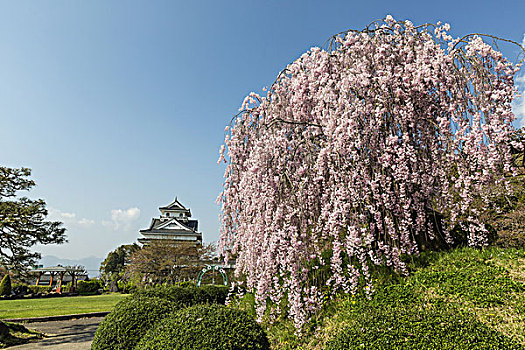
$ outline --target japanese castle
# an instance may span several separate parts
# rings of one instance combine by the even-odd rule
[[[161,216],[158,218],[153,218],[148,229],[144,229],[139,231],[143,237],[138,238],[139,243],[146,245],[154,241],[160,241],[176,243],[189,243],[197,245],[202,245],[202,233],[198,231],[198,220],[190,219],[191,215],[190,209],[181,204],[176,197],[174,201],[168,205],[160,208]]]

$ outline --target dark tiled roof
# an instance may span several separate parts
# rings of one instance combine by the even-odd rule
[[[197,231],[198,229],[198,221],[196,220],[189,220],[185,223],[185,227],[186,226],[193,230],[193,231]]]
[[[140,232],[144,235],[161,233],[162,234],[172,235],[177,236],[181,235],[190,236],[202,236],[202,233],[198,232],[179,231],[175,231],[168,229],[155,229],[149,230],[141,230]]]
[[[166,206],[160,207],[159,209],[167,210],[171,209],[172,210],[181,210],[188,211],[190,210],[183,205],[177,200],[177,197],[175,197],[175,200],[171,203]]]

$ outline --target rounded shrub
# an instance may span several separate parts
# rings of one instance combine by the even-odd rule
[[[266,334],[259,324],[243,311],[220,305],[197,305],[180,310],[171,316],[166,318],[157,326],[149,331],[134,349],[139,350],[171,349],[178,350],[263,350],[270,349],[269,342]]]
[[[148,330],[173,311],[176,306],[168,300],[154,297],[148,298],[129,297],[119,302],[112,311],[106,316],[97,329],[92,345],[92,350],[131,350],[135,346]]]
[[[326,346],[325,350],[367,349],[371,350],[388,349],[418,350],[435,349],[450,350],[454,349],[459,350],[473,349],[480,350],[507,350],[524,349],[510,338],[490,328],[470,315],[441,305],[436,305],[432,307],[420,307],[414,306],[393,306],[380,308],[361,313],[353,322],[334,337]]]
[[[9,274],[6,274],[3,278],[0,283],[0,295],[3,296],[7,296],[11,295],[12,290],[11,281]]]
[[[225,286],[213,285],[204,285],[206,286],[199,287],[207,293],[207,297],[210,303],[222,304],[224,305],[226,301],[229,291],[229,287]]]

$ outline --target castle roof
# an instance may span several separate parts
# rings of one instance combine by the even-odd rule
[[[170,210],[185,211],[189,211],[189,209],[187,208],[178,201],[177,197],[175,197],[175,200],[171,203],[166,206],[160,207],[159,206],[159,210]]]

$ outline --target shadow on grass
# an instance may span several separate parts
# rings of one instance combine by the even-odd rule
[[[37,332],[28,329],[22,325],[8,322],[2,323],[9,329],[9,333],[0,336],[0,348],[4,348],[12,346],[24,344],[36,339],[42,339],[44,334]]]

